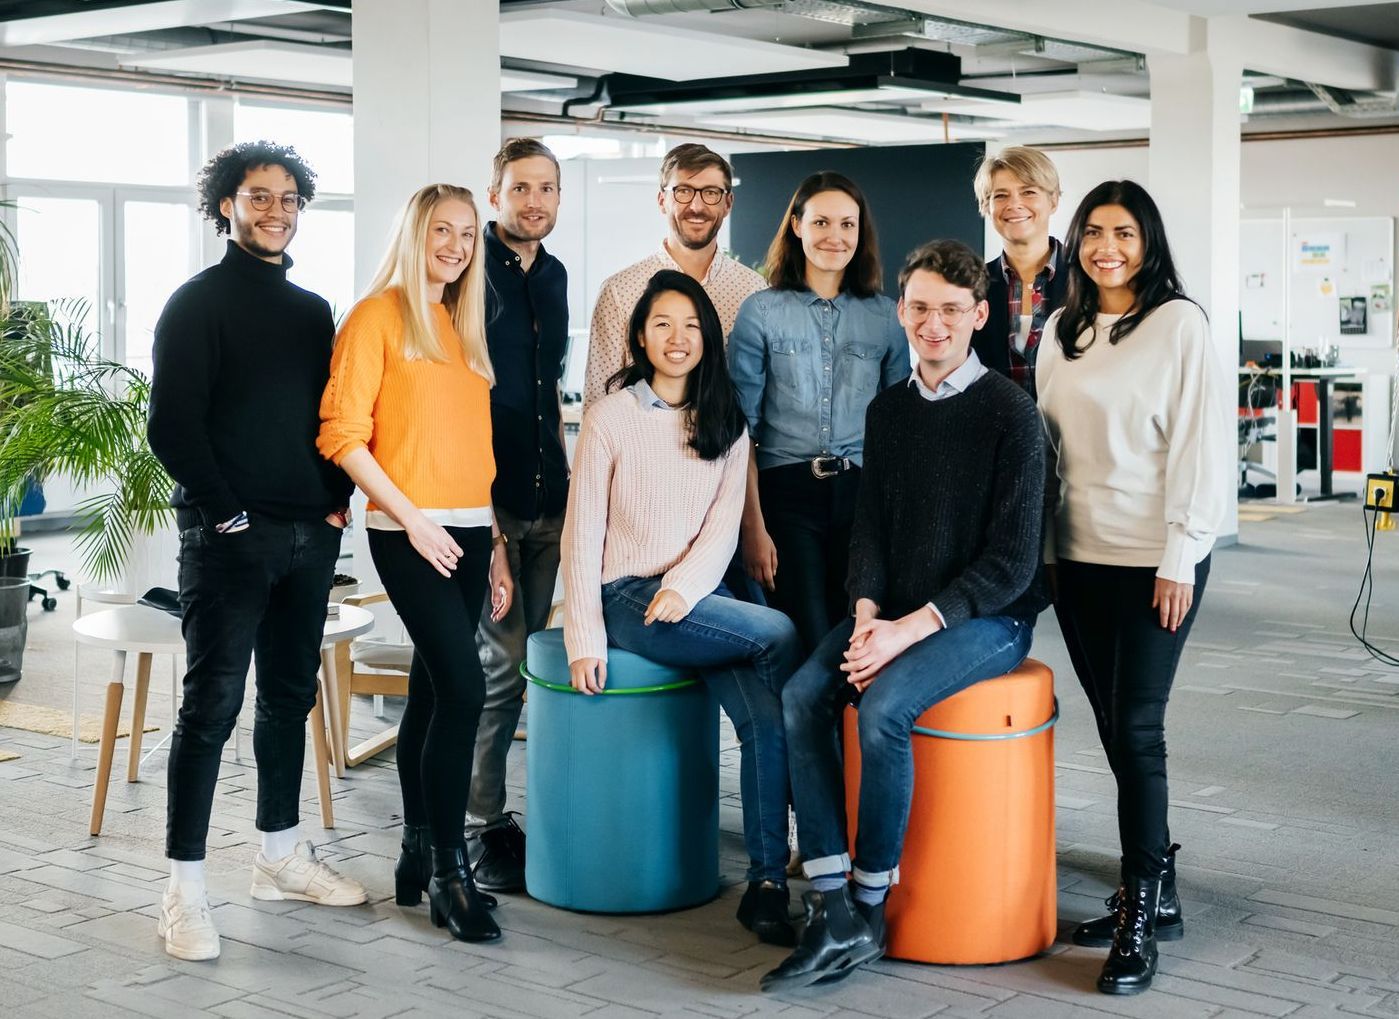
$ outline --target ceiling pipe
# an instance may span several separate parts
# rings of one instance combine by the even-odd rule
[[[711,13],[729,10],[735,10],[780,7],[784,5],[784,0],[606,0],[607,5],[618,14],[634,17],[687,13]]]

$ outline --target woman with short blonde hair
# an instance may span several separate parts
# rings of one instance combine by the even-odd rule
[[[489,587],[493,619],[507,612],[513,590],[507,559],[490,501],[494,473],[489,396],[493,375],[485,338],[483,261],[479,255],[479,215],[470,190],[440,183],[419,190],[401,211],[390,247],[364,298],[353,309],[337,336],[329,381],[320,406],[319,452],[345,470],[368,497],[367,523],[371,556],[388,594],[414,644],[407,705],[400,724],[397,755],[404,816],[403,848],[395,871],[397,903],[413,906],[427,890],[434,922],[462,941],[494,940],[501,933],[486,909],[495,901],[476,891],[466,859],[463,833],[476,731],[485,695],[484,678],[473,640]]]

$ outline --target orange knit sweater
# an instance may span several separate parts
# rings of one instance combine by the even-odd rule
[[[393,482],[418,509],[460,509],[490,507],[495,468],[492,447],[488,381],[466,363],[457,333],[443,304],[433,305],[437,331],[448,361],[406,360],[403,354],[403,321],[398,294],[390,291],[359,301],[343,324],[335,341],[330,378],[320,406],[321,426],[316,444],[322,455],[339,465],[347,454],[366,446]]]

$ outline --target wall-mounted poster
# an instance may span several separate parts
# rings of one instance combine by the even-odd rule
[[[1294,238],[1294,264],[1297,271],[1303,272],[1324,271],[1338,268],[1345,259],[1344,234],[1325,232],[1323,233],[1299,233]]]
[[[1368,332],[1367,301],[1364,296],[1342,297],[1339,302],[1339,332],[1344,335],[1363,335]]]

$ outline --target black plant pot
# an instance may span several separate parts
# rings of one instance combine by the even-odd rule
[[[27,636],[27,609],[29,598],[29,584],[27,578],[0,577],[0,685],[12,683],[21,678],[23,657]]]
[[[27,577],[32,550],[26,547],[18,547],[12,544],[0,546],[0,578],[18,578]]]

